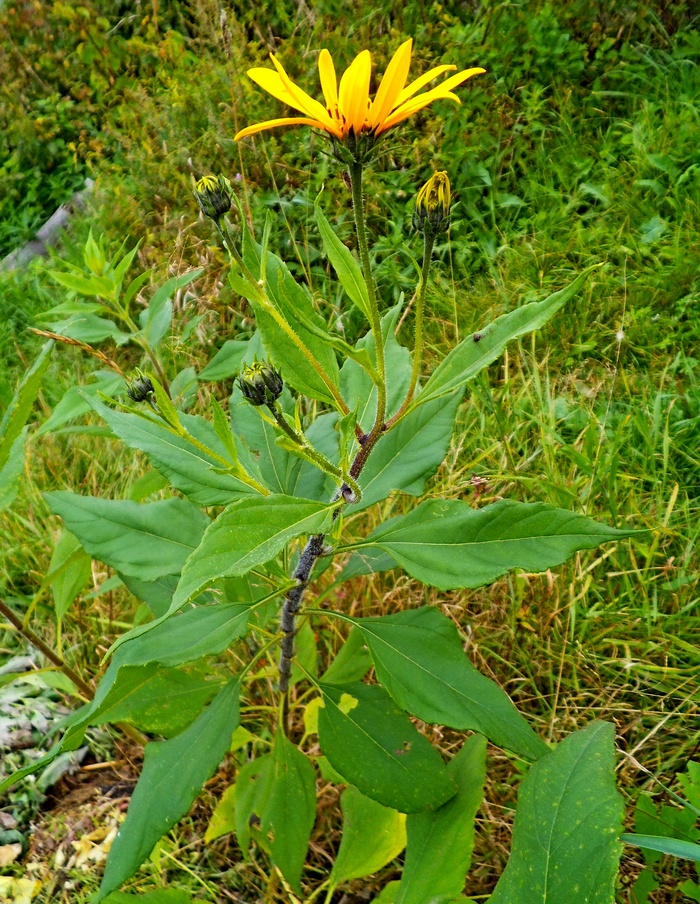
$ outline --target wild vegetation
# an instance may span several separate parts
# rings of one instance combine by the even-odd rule
[[[310,291],[324,325],[353,346],[366,330],[360,308],[348,306],[323,250],[315,209],[317,197],[345,246],[357,247],[348,190],[326,137],[308,129],[271,132],[234,144],[237,130],[285,112],[244,76],[275,51],[295,81],[316,97],[318,49],[327,46],[343,69],[366,46],[380,74],[403,39],[413,36],[417,72],[447,61],[488,70],[461,91],[462,106],[443,101],[422,111],[389,136],[365,176],[370,253],[384,312],[413,296],[422,237],[411,226],[417,191],[434,170],[449,172],[454,200],[449,231],[436,240],[426,300],[426,375],[457,344],[510,311],[550,295],[596,264],[584,285],[539,332],[520,337],[470,383],[445,461],[419,492],[484,508],[501,500],[547,503],[626,532],[647,529],[551,568],[511,571],[486,588],[438,590],[396,571],[359,575],[333,591],[333,607],[358,620],[432,607],[453,620],[472,664],[503,688],[542,739],[554,744],[597,719],[615,724],[616,784],[626,803],[625,830],[697,842],[698,774],[698,497],[700,493],[699,176],[698,128],[700,32],[686,4],[589,3],[355,4],[349,22],[347,5],[173,3],[162,9],[127,3],[70,5],[7,1],[2,7],[2,255],[20,244],[89,176],[98,180],[92,205],[50,260],[0,277],[4,324],[0,400],[11,416],[16,386],[46,341],[27,328],[73,335],[102,354],[56,341],[25,386],[40,389],[26,440],[26,457],[4,502],[1,600],[69,670],[39,656],[0,675],[0,713],[9,726],[27,725],[32,743],[2,755],[5,773],[36,759],[45,729],[86,699],[104,673],[103,656],[117,637],[153,617],[135,587],[73,541],[43,493],[61,491],[150,504],[174,494],[146,456],[126,448],[94,413],[101,392],[128,402],[123,377],[139,366],[161,380],[180,410],[198,416],[227,401],[243,358],[240,343],[254,336],[254,308],[229,281],[225,249],[193,198],[194,181],[210,171],[227,175],[242,206],[244,224],[278,256]],[[171,830],[126,888],[132,895],[170,889],[163,901],[293,900],[260,847],[245,860],[235,835],[220,834],[210,815],[242,765],[269,747],[274,724],[255,717],[186,819]],[[37,841],[48,834],[72,838],[99,862],[102,842],[117,822],[117,807],[98,807],[76,831],[74,814],[59,803],[79,779],[64,776],[38,811],[55,775],[14,787],[3,802],[0,845],[22,845],[7,875],[43,883],[36,901],[87,901],[99,885],[102,867],[87,875],[69,844],[43,855]],[[487,901],[506,865],[523,759],[489,745],[485,786],[465,895]],[[693,861],[626,846],[614,893],[620,902],[700,900]],[[75,332],[76,279],[136,248],[123,288],[137,275],[131,326],[100,309]],[[319,782],[320,802],[302,889],[308,897],[330,871],[342,833],[337,776],[329,770]],[[142,736],[124,724],[120,729],[90,729],[83,765],[138,759]],[[394,851],[372,876],[343,883],[333,901],[371,899],[401,874],[403,854]],[[321,673],[348,633],[321,621],[305,634],[304,668],[317,654]],[[396,493],[352,526],[359,537],[418,502]],[[417,723],[446,760],[454,761],[465,732]],[[13,661],[35,649],[10,620],[3,624],[2,658]],[[291,734],[312,751],[317,740],[300,695]],[[398,342],[413,346],[411,308],[396,321]],[[152,716],[139,730],[166,738],[175,730]],[[271,691],[277,679],[273,661],[265,678]]]

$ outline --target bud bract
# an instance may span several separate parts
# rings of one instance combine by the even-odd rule
[[[230,210],[232,201],[232,188],[228,179],[222,175],[208,175],[197,181],[194,193],[196,198],[203,213],[212,219],[217,220]]]
[[[238,384],[245,399],[251,404],[257,407],[264,405],[272,406],[280,396],[284,385],[280,373],[268,363],[255,361],[252,365],[245,367],[238,379]]]
[[[138,403],[146,401],[150,402],[154,394],[154,387],[150,378],[139,369],[137,368],[133,376],[127,379],[127,395],[133,401]]]
[[[450,183],[446,172],[442,171],[434,174],[420,190],[417,195],[413,218],[413,227],[423,231],[427,228],[435,232],[447,229],[449,225],[451,198]]]

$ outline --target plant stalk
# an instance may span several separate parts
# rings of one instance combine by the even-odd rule
[[[349,413],[348,407],[338,389],[321,365],[268,296],[263,284],[253,276],[234,244],[227,235],[228,231],[228,225],[225,232],[217,220],[214,221],[230,257],[235,261],[250,284],[258,287],[257,301],[275,321],[302,353],[317,373],[333,398],[339,411],[344,415]]]
[[[384,431],[387,399],[384,345],[376,288],[370,264],[362,183],[363,167],[360,161],[355,160],[349,167],[353,206],[360,261],[370,300],[371,329],[375,340],[376,356],[376,367],[379,378],[377,385],[377,411],[374,425],[367,436],[359,438],[360,446],[349,472],[350,483],[354,485],[371,452]],[[310,537],[300,556],[299,562],[293,576],[298,582],[285,598],[281,618],[282,639],[279,665],[280,677],[279,688],[281,694],[287,696],[294,647],[295,619],[300,609],[314,564],[323,552],[325,535],[318,534]],[[345,491],[352,491],[352,486],[344,484],[333,499],[348,498]],[[428,255],[428,265],[432,251],[432,246]],[[340,510],[336,510],[334,518],[338,516]]]
[[[354,497],[353,501],[360,501],[362,494],[359,485],[348,475],[344,475],[341,469],[335,465],[309,443],[305,436],[294,429],[287,421],[282,410],[277,402],[267,405],[280,429],[297,445],[304,450],[305,454],[315,463],[317,467],[339,482],[342,488],[343,483],[348,483]]]
[[[416,293],[415,322],[415,336],[412,371],[410,383],[405,397],[400,408],[387,422],[387,429],[391,428],[405,414],[414,394],[420,373],[422,361],[424,342],[424,313],[425,299],[436,234],[433,229],[425,229],[424,236],[423,259],[422,263],[420,283]]]
[[[355,160],[349,167],[349,172],[360,263],[367,288],[370,304],[371,329],[375,339],[376,359],[376,367],[379,378],[377,385],[377,411],[374,425],[369,435],[376,434],[377,438],[383,429],[387,401],[384,344],[375,282],[371,267],[367,237],[363,187],[363,167],[361,162]]]

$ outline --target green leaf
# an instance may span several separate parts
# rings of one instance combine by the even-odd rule
[[[204,451],[184,436],[175,434],[163,423],[139,415],[112,409],[97,400],[91,400],[92,407],[106,422],[114,433],[130,448],[144,452],[154,467],[167,478],[171,485],[187,496],[191,501],[200,505],[225,505],[242,497],[254,494],[254,490],[232,474],[223,470],[223,462]],[[180,421],[185,430],[201,443],[223,458],[228,461],[228,452],[209,422],[198,416],[180,414]]]
[[[63,531],[57,540],[50,563],[49,569],[48,582],[51,586],[54,599],[54,606],[57,620],[61,621],[81,590],[85,587],[91,575],[91,559],[84,551],[76,537],[68,531]],[[59,568],[61,572],[51,579],[51,573],[56,572]]]
[[[463,651],[458,632],[453,623],[434,607],[407,610],[383,617],[354,620],[354,624],[361,630],[372,656],[378,680],[399,706],[420,719],[462,730],[469,729],[482,733],[499,746],[506,747],[529,760],[538,759],[549,752],[547,745],[538,737],[501,688],[474,668]]]
[[[183,570],[181,579],[173,599],[173,608],[179,608],[218,578],[245,574],[253,568],[271,560],[293,539],[303,534],[325,533],[331,526],[333,507],[325,504],[282,495],[238,500],[224,510],[206,531],[200,544],[187,561]]]
[[[108,396],[112,396],[123,391],[125,384],[124,378],[112,371],[96,371],[91,376],[93,382],[72,387],[64,394],[48,418],[36,432],[36,436],[52,432],[66,423],[77,418],[91,410],[92,400],[97,398],[100,393]]]
[[[305,755],[285,737],[279,728],[274,743],[268,795],[259,812],[261,823],[259,828],[268,841],[272,860],[295,891],[300,892],[300,878],[316,813],[315,770]]]
[[[85,710],[82,725],[97,725],[123,723],[132,724],[144,731],[168,737],[182,731],[192,722],[221,687],[222,679],[211,674],[211,670],[206,663],[179,669],[165,668],[155,661],[144,665],[126,666],[119,669],[115,679],[104,696],[101,691],[98,700]]]
[[[443,590],[479,587],[492,582],[511,569],[518,568],[533,572],[541,572],[561,564],[576,551],[595,548],[602,543],[630,536],[634,531],[619,530],[579,515],[542,503],[522,503],[506,500],[475,510],[461,500],[427,500],[405,516],[390,520],[371,533],[367,539],[348,548],[376,547],[388,553],[414,578]]]
[[[53,341],[49,341],[45,345],[30,369],[24,375],[6,410],[0,423],[0,472],[4,469],[11,456],[16,456],[18,447],[16,443],[22,433],[31,413],[35,401],[39,391],[44,374],[50,362],[50,353],[53,346]]]
[[[411,379],[411,356],[409,350],[398,343],[394,334],[396,323],[401,312],[401,305],[397,304],[382,317],[381,323],[385,346],[385,362],[386,372],[389,377],[387,385],[387,417],[396,412],[404,400]],[[342,393],[351,411],[357,410],[357,420],[364,432],[368,432],[372,428],[376,416],[377,390],[367,371],[354,360],[346,360],[341,370],[340,379]],[[373,334],[369,332],[357,342],[357,349],[369,353],[371,358],[375,358],[376,348]]]
[[[104,904],[193,904],[192,899],[185,891],[176,889],[161,889],[140,895],[134,895],[121,892],[113,892],[104,900]]]
[[[364,637],[361,631],[353,626],[345,642],[325,672],[322,677],[323,683],[341,685],[360,681],[369,670],[372,664],[371,656],[366,646]]]
[[[453,796],[456,789],[437,750],[419,733],[403,712],[396,707],[387,693],[381,687],[355,683],[343,686],[320,684],[325,706],[319,711],[319,739],[322,750],[335,770],[364,794],[379,803],[406,813],[437,807]]]
[[[114,289],[114,283],[109,277],[93,275],[86,276],[76,272],[49,271],[49,275],[63,287],[83,295],[92,296],[101,296],[107,298],[113,297]]]
[[[379,870],[396,857],[406,845],[406,817],[395,809],[387,808],[365,796],[353,786],[349,786],[341,795],[341,807],[343,818],[343,830],[340,846],[330,876],[330,886],[334,888],[346,881],[371,875]]]
[[[227,834],[233,833],[236,829],[235,810],[236,789],[235,784],[229,786],[224,792],[217,804],[213,812],[207,827],[204,837],[205,844],[209,844],[213,841]]]
[[[0,512],[4,511],[13,503],[19,490],[19,482],[25,467],[25,449],[26,439],[29,428],[24,427],[11,446],[9,455],[0,469]]]
[[[186,286],[199,276],[204,270],[200,268],[169,279],[158,288],[153,295],[147,308],[141,312],[139,318],[143,335],[150,347],[155,348],[170,327],[172,318],[172,303],[170,299],[173,294]]]
[[[315,309],[308,291],[297,282],[280,258],[268,251],[266,263],[266,291],[273,304],[296,333],[304,347],[310,351],[334,385],[338,385],[339,375],[336,357],[332,345],[319,336],[327,332],[325,324]],[[335,406],[334,398],[326,384],[301,350],[260,303],[258,294],[250,292],[246,296],[254,309],[257,323],[266,351],[272,362],[281,372],[286,382],[302,394]],[[260,271],[260,246],[253,242],[246,230],[244,236],[244,257],[246,264],[254,274]],[[314,329],[309,329],[307,324],[311,324]]]
[[[205,781],[212,775],[228,749],[233,731],[239,724],[239,682],[236,678],[223,687],[209,706],[186,730],[170,740],[147,744],[143,769],[131,799],[126,819],[112,845],[97,899],[98,904],[136,871],[160,838],[165,834],[186,814]]]
[[[167,612],[170,607],[173,595],[179,579],[179,575],[165,575],[153,581],[142,581],[132,576],[121,574],[119,576],[130,593],[143,602],[150,608],[156,618],[159,618]]]
[[[620,837],[622,842],[638,847],[667,854],[679,858],[700,861],[700,845],[680,839],[653,835],[645,835],[630,833],[623,833]]]
[[[218,381],[227,380],[237,375],[246,363],[251,363],[256,356],[260,358],[263,354],[262,342],[257,331],[250,340],[226,340],[217,353],[199,373],[197,378],[201,381]]]
[[[330,225],[323,212],[317,199],[315,206],[316,219],[325,250],[343,288],[353,303],[360,309],[367,319],[371,320],[371,307],[367,287],[359,264],[345,245],[341,242]]]
[[[373,898],[373,904],[395,904],[395,897],[398,892],[399,886],[400,885],[399,881],[392,881],[385,886],[377,897]]]
[[[417,496],[424,494],[427,481],[437,470],[447,454],[462,393],[461,389],[450,396],[437,399],[412,411],[405,417],[387,434],[380,439],[362,472],[360,482],[363,493],[361,503],[353,507],[353,511],[359,511],[387,497],[391,491],[398,490]]]
[[[531,767],[520,788],[513,833],[512,851],[507,865],[488,904],[607,904],[614,900],[615,880],[622,846],[618,840],[623,814],[623,803],[614,781],[614,729],[611,724],[594,722],[582,730],[570,734],[548,755]]]
[[[509,342],[540,328],[569,300],[577,294],[593,270],[601,266],[596,264],[583,271],[565,288],[538,302],[529,303],[501,316],[487,326],[470,335],[456,346],[437,367],[418,396],[415,404],[419,405],[451,393],[459,388],[500,356]]]
[[[256,606],[231,602],[193,608],[162,622],[148,632],[121,645],[114,655],[110,669],[127,665],[142,665],[153,662],[172,667],[196,660],[204,656],[219,654],[229,647],[233,640],[246,635],[250,613]]]
[[[448,766],[448,771],[457,784],[457,794],[435,811],[409,815],[407,822],[407,849],[401,882],[395,898],[395,904],[446,904],[461,893],[471,861],[475,831],[474,819],[482,800],[485,776],[486,743],[483,737],[476,735],[469,739]]]
[[[180,573],[187,558],[199,544],[209,520],[200,510],[185,500],[171,499],[144,504],[127,501],[115,501],[79,495],[64,491],[57,491],[43,494],[52,512],[62,517],[65,527],[73,533],[91,556],[123,573],[145,581],[154,580],[164,575]]]
[[[248,472],[255,475],[271,492],[314,499],[318,501],[327,500],[331,494],[333,485],[327,475],[316,466],[302,459],[276,442],[280,432],[260,416],[259,411],[246,402],[240,400],[240,390],[236,388],[231,398],[231,420],[245,444],[239,449],[240,459]],[[337,435],[333,428],[337,420],[336,412],[317,416],[305,434],[310,443],[335,464],[338,457]],[[293,414],[294,402],[286,391],[279,400],[284,413]]]
[[[113,321],[93,314],[86,313],[74,315],[64,321],[52,322],[48,325],[52,331],[61,335],[88,344],[94,344],[110,339],[120,346],[125,344],[131,340],[132,334],[120,330]]]

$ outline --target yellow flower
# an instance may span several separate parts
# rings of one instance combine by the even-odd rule
[[[451,90],[473,76],[485,72],[482,68],[467,69],[454,74],[432,89],[418,93],[437,77],[458,67],[444,64],[436,67],[406,86],[411,57],[412,38],[400,45],[389,64],[372,102],[369,96],[371,69],[371,53],[365,49],[358,55],[342,76],[338,85],[335,68],[330,53],[325,48],[319,55],[318,65],[324,104],[311,97],[291,81],[280,62],[271,54],[275,70],[255,68],[248,71],[248,76],[271,95],[304,114],[304,116],[275,119],[251,125],[236,133],[235,140],[272,128],[289,125],[309,125],[320,129],[341,141],[351,135],[357,137],[365,133],[377,137],[436,100],[449,99],[460,102],[459,97]]]
[[[427,225],[430,230],[438,230],[446,228],[449,224],[451,200],[451,194],[449,178],[445,170],[435,173],[418,192],[413,217],[413,226],[418,229],[425,229]]]

